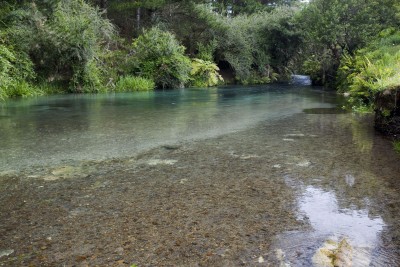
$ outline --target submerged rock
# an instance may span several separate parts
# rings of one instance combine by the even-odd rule
[[[259,158],[259,156],[257,155],[250,154],[246,155],[241,155],[240,158],[241,159],[247,160],[245,159]]]
[[[305,160],[303,161],[302,161],[296,164],[297,166],[302,167],[308,167],[312,164],[310,163],[312,162]]]
[[[17,174],[17,171],[15,170],[8,170],[4,171],[0,171],[0,176],[4,176],[15,175]]]
[[[353,249],[346,239],[347,238],[343,238],[339,243],[333,240],[327,240],[322,247],[318,249],[312,259],[315,266],[322,267],[343,267],[352,266]]]
[[[182,184],[186,183],[188,180],[189,179],[184,178],[186,179],[181,179],[179,183]]]
[[[286,260],[286,256],[282,249],[277,249],[275,252],[277,260],[278,258],[279,263],[279,267],[290,267],[291,265]]]
[[[46,181],[54,181],[59,179],[62,177],[58,177],[53,175],[45,175],[47,176],[43,176],[42,179]]]
[[[42,177],[42,179],[48,181],[52,181],[57,180],[63,178],[73,178],[81,176],[86,174],[87,170],[86,173],[83,168],[83,166],[75,166],[63,165],[65,166],[60,166],[51,170],[49,174]]]
[[[265,260],[264,259],[261,255],[258,259],[258,263],[264,263]]]
[[[71,166],[63,166],[56,169],[54,169],[50,172],[54,175],[59,176],[67,176],[73,173],[74,171],[75,173],[75,168]]]
[[[305,135],[306,134],[298,133],[295,133],[291,134],[286,134],[283,136],[288,137],[304,137]]]
[[[13,252],[14,254],[14,250],[12,249],[9,249],[5,250],[1,250],[0,253],[0,258],[3,257],[11,255]]]
[[[166,160],[156,159],[152,159],[147,162],[148,165],[152,166],[161,165],[159,164],[164,165],[173,165],[178,161],[176,160]]]

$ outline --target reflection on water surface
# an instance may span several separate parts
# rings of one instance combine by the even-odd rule
[[[375,218],[370,218],[367,210],[347,209],[340,209],[338,205],[336,197],[333,192],[325,192],[322,190],[309,185],[305,191],[304,195],[299,200],[299,208],[300,212],[305,214],[310,222],[315,231],[327,236],[332,235],[348,237],[353,245],[363,247],[373,247],[376,243],[379,234],[385,225],[383,221],[379,216]]]

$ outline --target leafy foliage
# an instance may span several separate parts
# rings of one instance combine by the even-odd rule
[[[188,80],[191,67],[190,59],[184,55],[185,48],[179,44],[174,35],[169,32],[160,30],[162,29],[155,27],[145,32],[135,40],[132,45],[132,50],[134,54],[130,59],[131,71],[132,74],[142,76],[149,79],[154,79],[156,86],[160,88],[176,88],[184,86]]]
[[[29,59],[26,54],[21,53],[17,54],[13,49],[5,45],[0,43],[0,99],[4,99],[8,97],[17,96],[29,96],[34,95],[34,91],[27,81],[32,80],[36,77],[35,76],[32,63]]]
[[[199,36],[196,40],[198,49],[196,57],[202,58],[206,47],[213,55],[213,59],[217,62],[228,62],[235,74],[237,80],[244,83],[257,76],[264,80],[271,80],[276,77],[276,73],[284,74],[290,72],[289,67],[291,61],[301,40],[301,35],[294,24],[292,18],[299,9],[287,7],[277,8],[270,12],[265,11],[256,13],[249,15],[238,15],[232,18],[223,16],[212,12],[207,6],[198,5],[195,7],[197,20],[202,22],[204,29],[199,29],[200,34],[198,36],[191,33],[185,39],[193,40],[193,37]],[[210,60],[209,56],[206,60]]]
[[[39,80],[55,81],[60,80],[69,81],[71,91],[96,91],[103,84],[100,58],[103,50],[110,42],[114,34],[114,27],[109,21],[104,19],[100,11],[90,6],[82,0],[62,1],[52,1],[51,9],[44,9],[34,3],[29,4],[14,10],[7,16],[8,26],[6,30],[7,39],[15,47],[19,54],[24,53],[29,55]]]
[[[348,55],[344,55],[342,59],[338,74],[339,80],[339,89],[343,92],[349,92],[351,96],[350,100],[354,106],[367,105],[373,105],[375,97],[377,94],[386,90],[395,90],[400,89],[400,32],[393,29],[389,29],[381,33],[380,37],[365,48],[358,50],[354,56]]]
[[[142,77],[126,76],[125,76],[120,78],[116,84],[115,91],[117,92],[121,92],[142,91],[147,91],[155,89],[155,85],[154,81]]]
[[[357,0],[314,0],[304,7],[297,18],[302,29],[305,29],[305,41],[303,44],[302,54],[304,55],[303,61],[311,57],[314,63],[313,67],[314,71],[310,74],[319,76],[313,81],[322,84],[330,83],[333,84],[336,76],[336,72],[339,66],[342,55],[347,52],[351,54],[356,50],[360,48],[376,36],[379,32],[388,27],[397,25],[396,16],[395,17],[397,0],[375,0],[371,1]],[[315,63],[319,61],[319,70],[315,72]],[[307,63],[304,69],[308,71],[307,67]]]
[[[222,76],[218,73],[219,69],[217,65],[214,63],[210,61],[206,61],[201,59],[194,58],[192,61],[192,69],[190,73],[191,77],[191,85],[197,87],[206,87],[218,85],[219,83],[223,81],[223,80]]]

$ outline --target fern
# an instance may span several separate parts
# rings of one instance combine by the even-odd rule
[[[214,63],[210,61],[202,60],[203,59],[194,58],[191,65],[192,67],[190,74],[191,76],[191,85],[197,87],[205,87],[214,86],[218,84],[223,81],[223,77],[219,74],[219,70],[218,66]]]

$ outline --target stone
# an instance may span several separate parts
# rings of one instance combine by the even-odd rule
[[[176,160],[166,160],[156,159],[152,159],[147,162],[147,164],[151,166],[162,165],[173,165],[178,161]]]
[[[12,249],[8,249],[6,250],[1,250],[0,253],[0,258],[11,255],[13,252],[14,254],[14,250]]]
[[[317,250],[312,259],[315,266],[320,267],[341,267],[352,266],[353,249],[346,239],[347,238],[343,238],[339,243],[333,240],[328,240],[324,243],[322,247]]]

